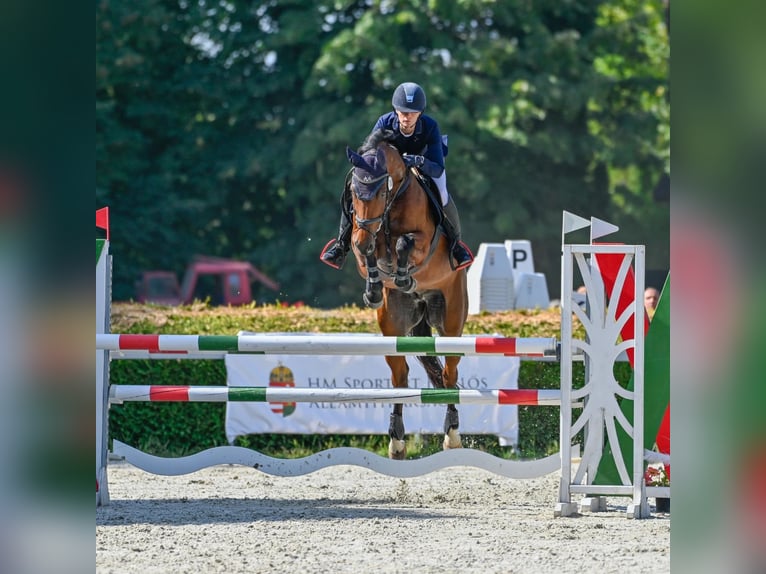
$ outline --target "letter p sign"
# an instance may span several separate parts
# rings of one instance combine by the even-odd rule
[[[512,267],[513,273],[534,273],[534,264],[530,240],[506,240],[505,243],[506,252]]]

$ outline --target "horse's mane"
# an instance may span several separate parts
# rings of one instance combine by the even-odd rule
[[[376,149],[379,143],[384,142],[389,142],[395,140],[395,133],[389,129],[378,128],[372,131],[363,142],[358,151],[359,155],[364,155],[365,153]]]

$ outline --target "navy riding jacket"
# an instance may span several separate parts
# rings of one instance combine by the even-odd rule
[[[431,117],[423,114],[419,117],[413,134],[409,136],[403,135],[400,130],[400,123],[396,114],[392,111],[379,117],[373,129],[388,129],[393,131],[395,135],[393,144],[402,154],[423,155],[425,160],[420,170],[431,178],[439,178],[445,170],[445,151],[438,123]]]

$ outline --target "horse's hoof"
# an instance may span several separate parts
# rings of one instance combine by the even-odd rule
[[[417,287],[417,282],[413,277],[408,277],[409,281],[402,281],[401,283],[395,280],[395,284],[400,291],[406,294],[414,293]]]
[[[444,435],[443,448],[445,450],[460,448],[462,448],[461,436],[458,430],[453,428],[449,432]]]
[[[406,456],[406,450],[405,441],[396,439],[391,439],[389,443],[389,448],[388,450],[389,458],[395,460],[404,460]]]
[[[363,300],[366,305],[372,309],[377,309],[381,307],[383,303],[382,295],[379,301],[369,300],[367,293],[363,294]]]

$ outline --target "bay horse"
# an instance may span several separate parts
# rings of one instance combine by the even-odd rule
[[[467,316],[468,306],[466,269],[454,270],[450,260],[450,246],[439,225],[440,210],[430,198],[414,169],[407,168],[399,152],[390,142],[392,131],[374,130],[356,153],[347,147],[347,155],[353,166],[345,190],[351,193],[353,217],[352,248],[359,273],[365,280],[364,302],[376,311],[379,328],[384,336],[432,336],[432,328],[441,336],[461,336]],[[443,368],[438,356],[417,356],[434,388],[457,388],[459,356],[446,356]],[[404,459],[406,455],[405,434],[401,404],[395,404],[390,416],[389,433],[389,458]],[[458,412],[454,404],[449,404],[445,415],[443,449],[461,448]],[[386,356],[393,387],[407,388],[409,367],[405,356]]]

